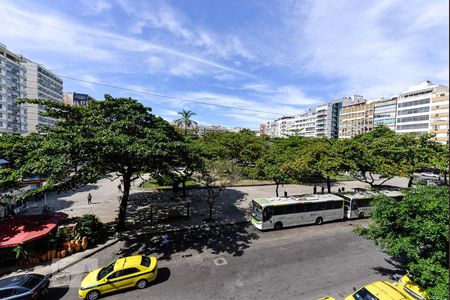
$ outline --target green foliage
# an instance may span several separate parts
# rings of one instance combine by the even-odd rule
[[[81,240],[85,235],[88,239],[89,243],[95,243],[98,237],[101,232],[103,225],[100,221],[95,215],[90,214],[86,214],[80,217],[77,217],[77,220],[75,228],[75,233],[74,240]]]
[[[419,186],[408,192],[403,200],[399,202],[389,197],[379,195],[372,217],[373,222],[368,229],[357,231],[373,240],[391,255],[401,261],[414,276],[414,280],[419,284],[427,288],[434,299],[447,299],[441,297],[448,286],[449,241],[448,236],[449,229],[448,224],[449,213],[448,198],[448,187]]]
[[[20,259],[24,259],[28,257],[29,256],[29,252],[26,250],[24,246],[19,245],[15,247],[14,246],[13,250],[12,250],[15,255],[15,257],[18,261]]]
[[[179,153],[185,152],[186,144],[171,124],[151,113],[151,109],[130,98],[114,98],[106,94],[104,101],[90,101],[86,107],[73,107],[60,103],[42,100],[23,100],[24,102],[37,104],[45,106],[47,111],[44,115],[58,120],[55,125],[50,127],[42,126],[39,130],[46,135],[19,138],[13,143],[20,151],[17,170],[0,173],[0,184],[22,178],[27,174],[47,174],[47,183],[44,187],[30,191],[28,195],[49,191],[64,191],[78,188],[89,183],[94,183],[110,174],[117,174],[124,180],[124,187],[119,210],[118,223],[118,228],[123,229],[124,225],[130,186],[130,182],[138,178],[137,174],[144,172],[149,173],[155,177],[161,174],[167,174],[169,167],[179,160]],[[14,155],[9,152],[5,152],[9,141],[1,136],[0,141],[1,157],[9,157]],[[25,141],[26,148],[22,150],[18,144]],[[37,147],[30,147],[34,142]]]
[[[184,134],[187,135],[187,132],[188,128],[192,127],[192,126],[197,124],[195,121],[191,120],[191,117],[197,114],[189,110],[187,111],[183,109],[182,112],[178,112],[179,116],[180,114],[182,118],[175,120],[175,124],[176,124],[178,128],[180,128],[184,130]]]

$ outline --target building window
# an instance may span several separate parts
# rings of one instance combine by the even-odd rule
[[[428,99],[424,99],[412,101],[401,103],[398,104],[399,109],[400,108],[403,107],[407,107],[412,106],[421,105],[430,103],[430,98],[426,98]]]

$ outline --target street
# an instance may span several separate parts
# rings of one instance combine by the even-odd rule
[[[171,260],[159,260],[159,274],[156,281],[142,291],[133,289],[104,296],[108,299],[287,299],[315,299],[328,295],[340,299],[351,293],[353,287],[358,287],[375,280],[396,280],[403,272],[390,262],[389,257],[383,253],[370,241],[358,236],[352,232],[356,225],[367,225],[370,220],[360,220],[330,223],[319,226],[303,226],[279,231],[261,232],[249,225],[237,225],[222,229],[221,235],[206,235],[200,232],[200,239],[211,239],[207,241],[199,240],[196,247],[186,246],[182,248],[172,244],[173,249],[182,249],[172,254]],[[53,278],[48,299],[77,299],[77,293],[85,262],[80,262]],[[87,260],[92,264],[102,266],[124,254],[132,254],[127,251],[129,243],[123,241],[96,254]],[[195,233],[189,236],[195,240]]]

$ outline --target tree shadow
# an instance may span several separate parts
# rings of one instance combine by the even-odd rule
[[[381,275],[383,276],[387,276],[390,280],[395,281],[396,281],[407,272],[404,266],[402,265],[397,261],[393,259],[385,259],[385,260],[388,264],[392,266],[392,268],[381,267],[381,266],[376,267],[372,268],[376,273]]]
[[[252,241],[258,239],[258,235],[249,231],[250,224],[234,224],[232,225],[225,225],[195,228],[184,228],[178,231],[168,233],[169,241],[170,253],[173,254],[178,252],[193,251],[197,253],[201,253],[209,251],[213,254],[227,253],[236,256],[242,256],[245,250],[250,247]],[[163,232],[148,234],[133,236],[129,235],[125,240],[125,246],[120,250],[119,255],[124,256],[135,254],[146,254],[150,253],[162,256],[164,252],[162,246],[162,238]],[[166,258],[170,259],[170,255]]]
[[[191,200],[190,209],[190,219],[185,218],[187,209],[183,206],[153,211],[154,223],[150,222],[150,205],[163,201],[179,201],[184,199],[175,195],[170,191],[155,191],[136,193],[130,195],[128,215],[128,230],[120,234],[126,245],[119,253],[124,256],[138,253],[143,254],[151,253],[162,256],[163,252],[161,241],[162,233],[167,232],[169,236],[169,242],[172,253],[192,250],[201,253],[208,250],[215,254],[228,253],[237,256],[242,255],[245,249],[249,247],[252,240],[257,239],[257,235],[248,231],[249,226],[246,219],[247,209],[238,207],[245,198],[247,194],[233,188],[226,188],[216,200],[213,209],[214,224],[208,224],[204,221],[209,215],[209,207],[206,201],[207,197],[207,190],[201,189],[190,189],[186,197]],[[219,224],[232,224],[239,223],[241,225],[227,225],[219,226]]]
[[[51,287],[48,289],[48,293],[45,297],[45,299],[51,300],[55,300],[63,298],[67,293],[69,291],[69,287],[67,286],[59,286],[57,287]]]

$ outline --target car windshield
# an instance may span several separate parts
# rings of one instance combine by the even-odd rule
[[[24,287],[30,290],[34,289],[42,280],[42,278],[37,276],[33,276],[35,275],[31,276],[21,285]]]
[[[97,276],[97,280],[100,280],[113,271],[115,263],[116,262],[114,262],[109,265],[105,267],[100,270]]]
[[[365,288],[361,288],[360,290],[356,292],[353,296],[354,299],[359,300],[379,300],[377,297],[372,294]]]
[[[262,209],[260,205],[253,201],[251,206],[252,212],[252,217],[259,221],[263,220],[262,219]]]

